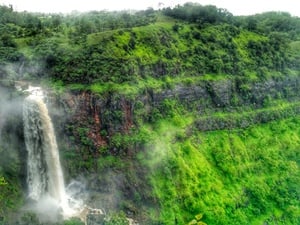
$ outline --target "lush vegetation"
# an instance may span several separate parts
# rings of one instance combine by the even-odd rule
[[[0,6],[0,84],[9,87],[13,81],[37,82],[54,90],[58,97],[68,92],[74,94],[84,93],[106,102],[101,107],[103,118],[95,119],[102,127],[93,129],[94,118],[64,122],[59,142],[65,169],[69,177],[84,174],[95,192],[93,196],[104,195],[114,188],[114,196],[104,200],[117,199],[112,214],[104,224],[127,224],[126,215],[136,218],[143,224],[300,224],[300,180],[299,176],[300,130],[299,80],[300,50],[300,19],[284,12],[271,12],[250,16],[237,17],[224,9],[191,3],[180,6],[158,10],[149,9],[136,12],[102,12],[74,13],[69,15],[53,14],[34,14],[26,12],[14,12],[13,7]],[[17,113],[8,115],[2,107],[0,113],[4,122],[0,118],[0,224],[6,223],[6,214],[20,208],[24,200],[24,145],[21,116]],[[42,224],[33,212],[19,217],[18,224]],[[128,102],[133,106],[130,127],[122,128]],[[11,91],[0,92],[1,105],[19,96]],[[201,91],[195,99],[185,99],[182,95],[188,89]],[[91,130],[102,139],[101,146],[95,145],[91,137]],[[63,224],[81,224],[79,220],[73,219]],[[91,109],[95,102],[88,102]]]
[[[149,184],[154,190],[151,197],[160,203],[160,209],[151,211],[153,219],[156,223],[174,224],[174,220],[179,224],[185,224],[195,216],[200,214],[204,215],[201,220],[207,224],[271,224],[275,223],[284,224],[299,224],[299,218],[299,146],[300,142],[299,135],[299,117],[273,122],[244,129],[223,130],[208,132],[195,131],[189,121],[178,115],[168,120],[161,120],[149,127],[142,128],[150,137],[149,146],[146,151],[138,154],[138,159],[149,171]],[[192,134],[186,134],[187,128],[192,130]]]
[[[247,17],[235,17],[225,10],[214,7],[188,3],[173,9],[169,8],[157,11],[150,9],[132,14],[125,12],[91,12],[84,14],[56,15],[21,13],[14,12],[12,8],[1,6],[0,30],[2,34],[0,38],[0,57],[2,65],[1,77],[13,79],[48,78],[68,84],[80,83],[88,89],[95,90],[89,85],[97,83],[109,82],[113,84],[128,83],[136,83],[148,77],[154,77],[159,80],[167,76],[173,77],[182,75],[195,77],[207,74],[231,74],[235,76],[246,76],[255,75],[262,77],[275,73],[287,74],[291,70],[297,70],[299,66],[299,54],[289,47],[298,45],[298,39],[300,30],[299,19],[291,16],[287,13],[268,13]]]

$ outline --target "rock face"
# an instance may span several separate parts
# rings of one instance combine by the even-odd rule
[[[100,97],[87,92],[81,92],[83,93],[71,94],[66,94],[60,97],[57,101],[63,109],[67,117],[65,123],[72,127],[76,126],[78,129],[72,130],[74,136],[80,138],[84,138],[85,135],[91,140],[94,147],[99,148],[108,144],[109,138],[116,133],[126,134],[133,126],[133,112],[134,102],[132,102],[123,97],[117,95],[113,95],[105,97]],[[80,129],[84,133],[80,135]]]
[[[137,125],[137,120],[141,118],[145,121],[150,121],[152,115],[155,110],[163,113],[164,109],[163,104],[165,100],[175,100],[184,106],[188,110],[196,110],[201,115],[205,115],[215,111],[230,112],[237,111],[238,108],[243,107],[260,108],[266,105],[270,99],[283,99],[287,101],[292,101],[298,97],[300,92],[300,78],[296,76],[292,77],[287,77],[283,79],[269,79],[269,80],[246,83],[239,79],[232,79],[212,81],[204,81],[198,84],[184,85],[178,85],[171,89],[167,89],[162,91],[148,90],[134,99],[114,93],[103,96],[95,95],[89,92],[71,93],[67,93],[57,99],[56,102],[68,117],[64,122],[69,127],[77,128],[71,131],[76,138],[83,139],[86,134],[91,142],[85,144],[100,148],[110,143],[110,137],[117,133],[126,134]],[[212,129],[217,129],[219,126],[212,126]]]

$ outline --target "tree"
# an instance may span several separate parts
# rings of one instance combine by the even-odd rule
[[[4,177],[2,176],[0,176],[0,186],[8,185],[7,184],[7,183]]]

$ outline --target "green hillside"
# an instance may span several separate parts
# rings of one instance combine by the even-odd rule
[[[80,176],[85,178],[90,195],[89,204],[104,207],[111,217],[102,224],[126,224],[125,216],[136,219],[141,224],[157,225],[190,224],[208,225],[219,224],[282,224],[295,225],[300,224],[300,97],[300,19],[283,12],[270,12],[249,16],[234,16],[226,10],[187,2],[186,5],[158,10],[149,9],[135,12],[110,12],[106,11],[64,15],[15,12],[12,7],[0,6],[0,102],[3,106],[0,110],[0,182],[0,224],[20,224],[45,225],[32,213],[22,214],[22,206],[26,201],[26,157],[24,140],[21,103],[24,95],[13,88],[15,84],[37,84],[49,92],[49,110],[53,118],[65,174],[67,182]],[[56,224],[82,224],[76,220],[56,222]],[[8,109],[9,102],[17,103]]]

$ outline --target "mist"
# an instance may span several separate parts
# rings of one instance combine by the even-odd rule
[[[34,213],[37,217],[40,222],[53,223],[60,222],[64,220],[69,219],[74,216],[73,214],[67,215],[63,211],[59,202],[55,199],[48,195],[46,195],[37,201],[27,198],[25,205],[21,209],[21,214],[27,215],[25,213]],[[75,212],[79,212],[78,215],[74,215],[79,218],[79,215],[88,197],[88,193],[86,187],[86,185],[83,180],[72,180],[66,188],[66,192],[68,196],[68,203]],[[73,211],[69,213],[74,213]]]
[[[9,117],[16,115],[20,115],[21,112],[22,114],[22,99],[19,95],[18,97],[16,90],[12,90],[15,88],[13,87],[8,87],[2,86],[0,83],[0,105],[1,103],[0,112],[1,117],[0,120],[0,130],[2,130],[3,126]]]
[[[1,155],[0,162],[0,171],[5,172],[11,172],[15,170],[20,168],[21,164],[19,157],[21,154],[25,153],[23,138],[23,133],[22,110],[22,98],[14,89],[14,87],[8,86],[4,86],[0,84],[0,106],[1,104],[0,113],[0,151]],[[17,167],[13,165],[18,165]]]

